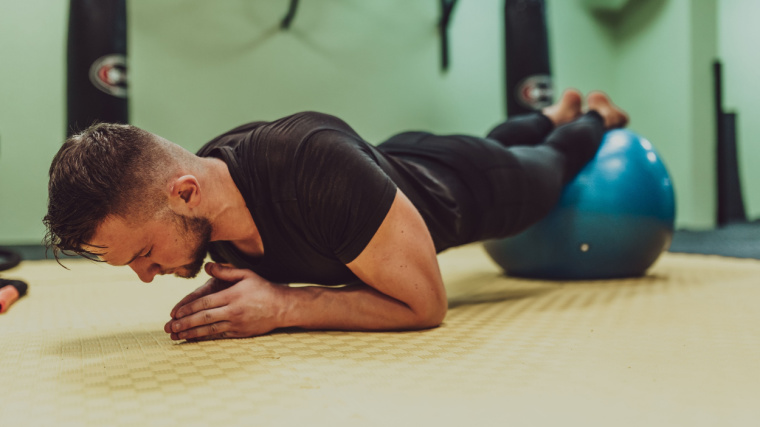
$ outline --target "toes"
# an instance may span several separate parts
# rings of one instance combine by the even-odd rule
[[[582,103],[582,97],[581,93],[576,90],[572,89],[568,89],[563,93],[562,98],[562,102],[568,107],[574,110],[576,109],[580,110]]]
[[[579,117],[582,113],[583,98],[581,93],[573,89],[569,89],[564,91],[556,107],[556,111],[561,117],[560,124],[569,122]]]
[[[594,110],[601,114],[604,119],[607,128],[621,128],[626,126],[629,120],[628,116],[624,111],[613,104],[608,96],[604,92],[598,91],[594,91],[589,93],[586,99],[589,110]]]
[[[611,102],[608,96],[604,92],[598,91],[594,91],[589,93],[586,99],[589,106],[590,107],[601,105],[611,105]]]

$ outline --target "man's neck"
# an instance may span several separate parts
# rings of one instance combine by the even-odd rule
[[[229,241],[244,253],[250,256],[260,256],[265,253],[261,236],[242,195],[240,191],[232,178],[226,163],[218,159],[208,158],[208,184],[205,194],[209,208],[209,218],[213,228],[211,241]]]

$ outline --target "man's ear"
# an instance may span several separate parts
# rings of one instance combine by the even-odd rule
[[[181,211],[195,208],[200,204],[201,198],[201,189],[200,184],[195,176],[191,175],[184,175],[174,180],[174,181],[171,187],[169,200],[172,207]]]

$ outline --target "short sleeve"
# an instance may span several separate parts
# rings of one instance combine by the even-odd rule
[[[377,163],[372,147],[355,135],[337,130],[323,130],[314,134],[304,141],[297,155],[295,178],[298,205],[309,235],[324,251],[329,251],[343,263],[348,264],[362,252],[377,231],[390,209],[396,193],[396,185]]]

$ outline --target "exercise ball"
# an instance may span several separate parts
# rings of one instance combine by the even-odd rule
[[[542,279],[573,280],[618,278],[641,276],[670,245],[674,228],[675,202],[673,186],[666,168],[650,142],[632,131],[620,129],[607,132],[596,155],[565,188],[558,203],[548,216],[519,234],[508,238],[484,242],[486,252],[511,276]]]

